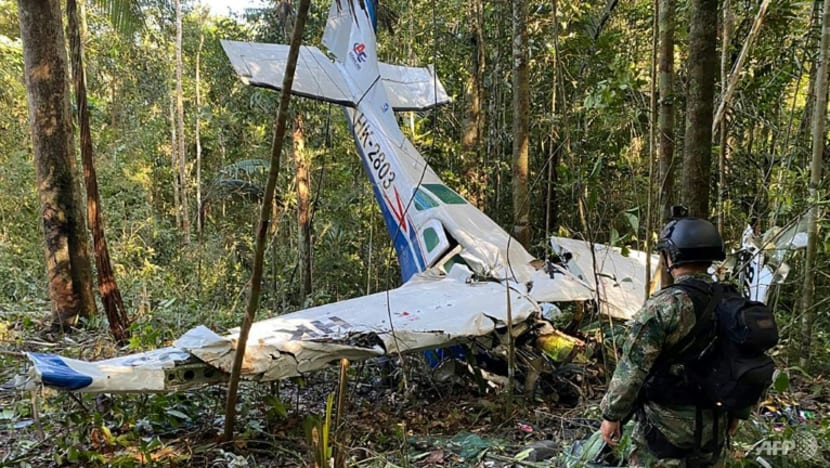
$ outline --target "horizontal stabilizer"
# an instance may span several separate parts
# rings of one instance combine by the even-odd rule
[[[236,72],[247,84],[281,91],[289,52],[289,45],[256,43],[222,40],[222,45]],[[292,87],[292,94],[346,106],[356,105],[338,67],[315,47],[301,46]]]
[[[380,63],[379,68],[382,82],[387,92],[390,106],[396,111],[419,111],[450,102],[450,98],[431,67],[408,67]],[[356,106],[356,100],[352,95],[339,68],[316,47],[301,46],[291,94],[350,107]],[[237,74],[248,84],[281,91],[289,50],[288,45],[257,43],[222,40],[221,43]]]
[[[416,111],[425,110],[440,104],[450,103],[450,99],[441,83],[435,75],[433,67],[421,68],[392,65],[380,62],[379,67],[382,80],[386,89],[391,107],[396,111]]]

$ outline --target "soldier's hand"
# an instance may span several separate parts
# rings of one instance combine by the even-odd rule
[[[618,444],[620,439],[620,421],[613,421],[603,420],[601,424],[600,430],[603,440],[610,445],[614,446]]]

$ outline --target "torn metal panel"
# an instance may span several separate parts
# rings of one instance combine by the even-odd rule
[[[627,256],[623,256],[619,249],[601,244],[593,244],[593,254],[591,244],[584,241],[559,237],[551,237],[551,244],[555,252],[564,260],[565,268],[592,290],[602,312],[615,318],[626,320],[631,319],[646,299],[645,269],[646,261],[646,253],[633,250],[629,251]],[[657,273],[658,256],[651,253],[652,277]]]
[[[561,266],[554,264],[548,264],[543,268],[535,271],[531,279],[531,287],[529,295],[538,302],[569,302],[593,300],[596,296],[593,289],[589,284]]]
[[[805,217],[801,216],[783,228],[774,226],[761,235],[756,235],[753,228],[748,225],[743,232],[741,248],[733,257],[727,260],[725,268],[738,269],[738,277],[746,295],[753,300],[767,303],[773,286],[782,283],[789,274],[790,268],[783,260],[795,250],[806,247],[807,227]]]
[[[472,283],[448,277],[438,279],[423,279],[390,291],[325,305],[257,322],[251,329],[242,372],[243,376],[259,380],[271,380],[299,374],[321,368],[343,356],[356,360],[394,353],[430,349],[489,334],[506,323],[507,289],[497,282]],[[227,372],[231,369],[238,330],[232,330],[228,336],[221,337],[203,327],[197,327],[176,341],[177,345],[210,365]],[[526,320],[539,308],[525,295],[510,289],[513,318],[517,323]]]

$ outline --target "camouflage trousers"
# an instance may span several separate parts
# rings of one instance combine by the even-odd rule
[[[631,448],[628,457],[628,466],[632,468],[699,468],[706,467],[719,468],[723,466],[721,458],[714,463],[715,455],[710,453],[705,453],[681,459],[671,458],[659,458],[649,450],[648,444],[645,437],[646,431],[645,424],[641,421],[636,421],[631,438]]]

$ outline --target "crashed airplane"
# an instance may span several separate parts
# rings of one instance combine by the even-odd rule
[[[619,319],[629,319],[645,300],[646,254],[635,251],[624,257],[617,249],[577,240],[554,238],[550,241],[560,263],[536,261],[521,245],[492,220],[443,183],[399,128],[394,112],[423,110],[450,101],[432,68],[413,68],[380,63],[376,57],[375,18],[372,2],[333,1],[323,41],[335,61],[315,47],[301,46],[292,94],[342,105],[351,128],[355,143],[398,256],[404,285],[392,290],[281,315],[253,324],[247,347],[241,376],[248,381],[270,381],[304,374],[345,358],[356,360],[449,346],[507,330],[509,313],[515,325],[538,319],[545,304],[594,301],[600,312]],[[51,354],[27,353],[33,365],[32,382],[63,390],[85,392],[152,392],[181,390],[227,380],[236,350],[237,328],[222,336],[201,325],[185,333],[172,347],[96,362],[85,362]],[[244,83],[280,91],[289,48],[283,45],[221,41],[233,67]]]

